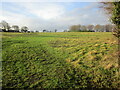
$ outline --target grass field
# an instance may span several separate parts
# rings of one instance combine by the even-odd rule
[[[118,66],[118,43],[116,38],[109,32],[59,32],[57,33],[2,33],[2,72],[2,84],[3,88],[85,88],[85,87],[89,88],[93,87],[98,88],[118,88],[120,83],[119,79]]]

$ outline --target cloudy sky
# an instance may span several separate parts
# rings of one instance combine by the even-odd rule
[[[49,30],[53,30],[57,29],[58,31],[62,31],[69,28],[69,26],[73,25],[82,24],[80,25],[97,24],[106,24],[110,23],[107,17],[104,12],[100,9],[97,7],[99,7],[99,3],[95,2],[3,2],[2,5],[2,9],[0,9],[0,21],[4,20],[8,22],[11,26],[14,25],[24,26],[28,26],[30,30],[37,31],[35,30],[41,31],[44,29]]]

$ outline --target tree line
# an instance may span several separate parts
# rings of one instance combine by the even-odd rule
[[[10,26],[7,22],[3,20],[3,21],[0,22],[0,32],[32,32],[33,33],[35,31],[29,31],[28,27],[26,26],[22,26],[21,29],[18,25],[14,25]],[[57,29],[56,29],[53,31],[45,30],[44,28],[43,32],[57,32]],[[36,30],[35,32],[40,32]]]
[[[45,30],[44,28],[43,32],[57,32],[57,29],[53,30],[54,31],[49,30]]]
[[[0,24],[0,32],[31,32],[27,30],[29,30],[27,26],[22,26],[21,29],[18,25],[14,25],[10,26],[6,21],[1,21]]]
[[[74,25],[70,26],[68,32],[112,32],[114,30],[115,26],[110,24],[102,25],[96,24],[98,25]],[[66,31],[65,29],[64,33]]]

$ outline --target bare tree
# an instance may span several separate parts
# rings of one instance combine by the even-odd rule
[[[100,32],[101,26],[102,25],[97,24],[94,28],[95,32]]]
[[[24,26],[22,27],[21,28],[21,32],[27,32],[28,31],[28,27]]]
[[[113,0],[113,2],[101,2],[101,7],[99,8],[103,8],[106,12],[109,17],[111,22],[115,25],[114,32],[114,34],[112,34],[119,38],[120,36],[120,1],[118,0]],[[120,44],[120,39],[119,42]]]
[[[89,31],[93,31],[94,25],[88,25],[87,28]]]
[[[105,28],[106,32],[111,32],[112,30],[112,25],[108,24],[104,26],[106,27]]]
[[[13,25],[12,28],[15,32],[19,32],[19,26],[15,25]]]
[[[80,28],[81,31],[87,31],[87,27],[84,25],[83,24]]]
[[[81,30],[80,29],[81,25],[74,25],[70,26],[70,27],[69,31],[77,32]]]
[[[3,31],[9,31],[10,30],[10,26],[9,25],[6,21],[2,21],[1,23],[3,28]]]

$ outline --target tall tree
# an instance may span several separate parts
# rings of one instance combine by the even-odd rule
[[[114,24],[116,25],[115,34],[113,34],[119,38],[120,36],[120,1],[118,2],[113,2],[114,8],[113,10],[111,19]]]
[[[43,32],[46,32],[48,30],[43,30]]]
[[[84,25],[83,24],[80,28],[81,31],[87,31],[87,27]]]
[[[69,32],[70,31],[75,32],[79,32],[80,30],[81,25],[74,25],[70,26]]]
[[[102,25],[97,24],[94,28],[95,32],[100,32],[101,26]]]
[[[118,0],[114,0],[114,2],[102,2],[102,8],[104,8],[104,9],[107,13],[108,14],[109,14],[110,19],[113,24],[115,24],[116,27],[115,28],[114,33],[115,31],[114,35],[119,38],[120,36],[120,1]]]
[[[2,32],[4,28],[3,27],[2,23],[0,23],[0,32]]]
[[[90,32],[90,30],[93,31],[94,25],[88,25],[87,28]]]
[[[57,32],[57,29],[55,29],[55,32]]]
[[[15,25],[13,25],[12,28],[15,32],[19,32],[19,26]]]
[[[1,23],[3,28],[3,31],[9,31],[10,30],[10,26],[6,21],[2,21]]]
[[[106,24],[105,27],[106,32],[111,32],[112,30],[112,25],[108,24]]]
[[[107,25],[101,25],[101,32],[106,32],[106,28],[104,27]]]
[[[22,27],[21,28],[21,32],[27,32],[28,31],[28,27],[24,26]]]

